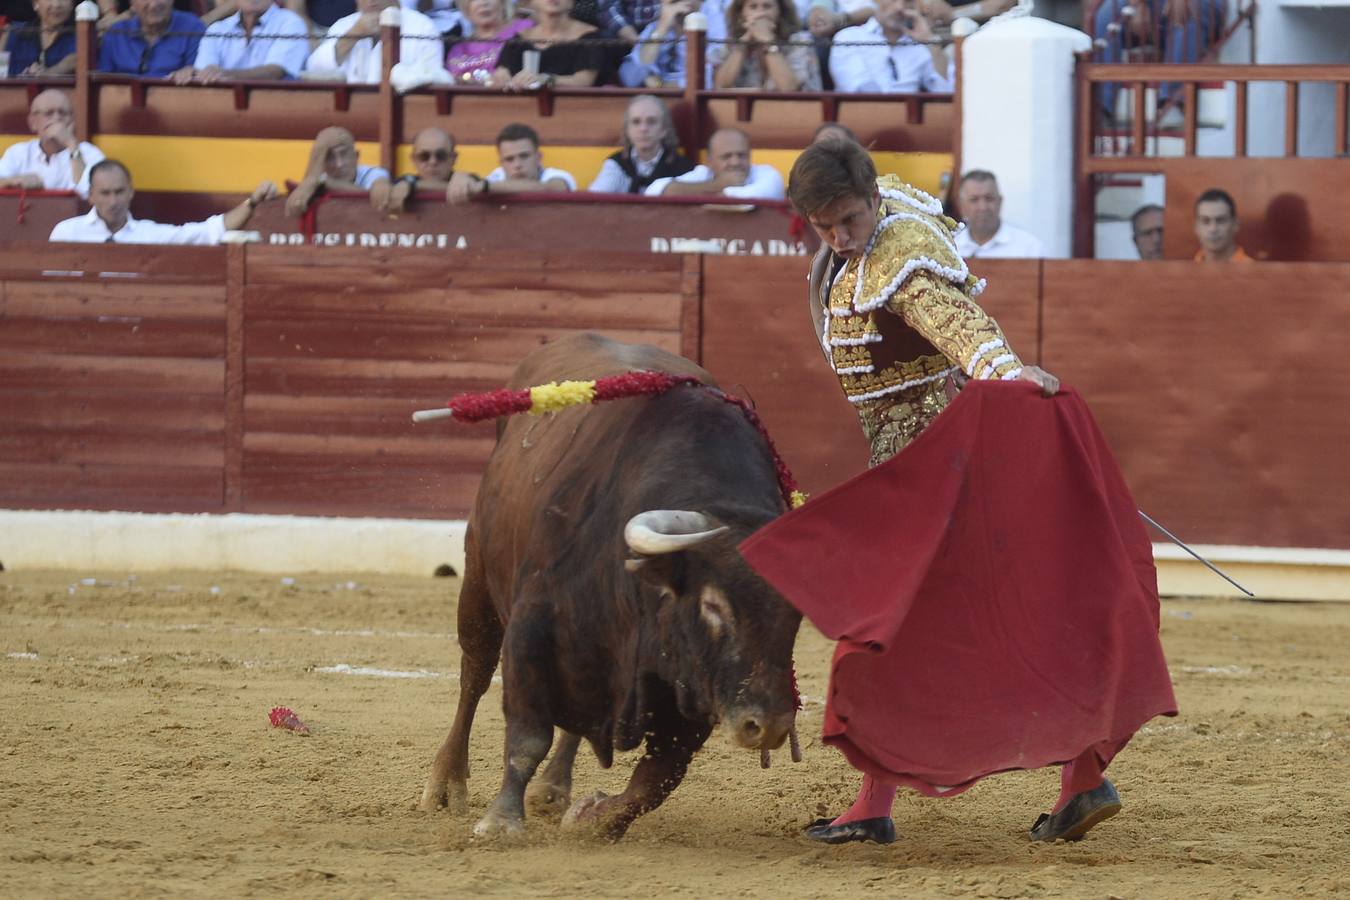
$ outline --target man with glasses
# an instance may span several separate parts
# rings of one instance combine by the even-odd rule
[[[954,71],[941,46],[933,42],[932,24],[914,0],[876,0],[876,13],[863,24],[842,29],[835,35],[829,61],[829,69],[836,91],[848,93],[867,92],[905,93],[918,92],[949,93],[953,91]]]
[[[98,71],[154,77],[167,77],[180,70],[194,65],[205,26],[196,16],[173,9],[171,0],[131,0],[132,17],[112,25],[102,39],[98,62]]]
[[[331,126],[320,131],[315,140],[305,174],[300,182],[289,193],[285,207],[286,216],[297,217],[304,215],[314,197],[321,190],[329,191],[369,193],[380,182],[389,183],[389,173],[381,167],[359,164],[359,152],[353,135],[346,128]]]
[[[371,189],[372,205],[390,215],[403,211],[407,202],[420,192],[438,194],[447,199],[450,186],[457,181],[467,183],[478,178],[470,173],[455,172],[457,153],[453,136],[440,128],[432,126],[419,131],[413,138],[411,157],[415,172],[403,175],[393,181],[378,181]]]
[[[1141,261],[1163,260],[1164,208],[1155,204],[1149,204],[1138,209],[1131,218],[1133,240]]]
[[[38,138],[11,145],[0,158],[0,188],[35,190],[74,190],[82,199],[88,196],[88,168],[102,160],[105,155],[91,143],[78,141],[75,134],[73,108],[69,97],[62,91],[50,89],[37,94],[30,106],[27,122],[29,128]]]

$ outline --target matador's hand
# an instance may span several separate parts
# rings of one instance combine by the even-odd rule
[[[1032,382],[1040,387],[1045,397],[1053,396],[1059,391],[1060,383],[1057,377],[1036,366],[1024,366],[1019,379]]]

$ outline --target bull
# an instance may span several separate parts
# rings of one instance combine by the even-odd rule
[[[708,390],[685,386],[654,396],[572,408],[542,418],[519,416],[498,424],[498,439],[480,484],[465,539],[466,563],[457,612],[462,659],[458,709],[422,795],[420,808],[467,811],[468,743],[475,711],[501,659],[505,734],[503,786],[473,831],[481,836],[522,832],[527,799],[532,811],[562,812],[566,825],[586,825],[616,840],[642,814],[659,806],[681,781],[693,756],[720,722],[738,746],[766,753],[782,745],[796,717],[790,658],[801,615],[746,565],[735,547],[785,509],[770,448],[742,411]],[[711,375],[691,362],[649,346],[628,345],[588,333],[549,344],[523,360],[510,381],[517,388],[561,380],[587,380],[638,369],[693,376],[713,387]],[[583,737],[606,769],[615,751],[646,747],[624,791],[612,797],[597,793],[570,806],[573,762]],[[555,728],[562,733],[546,770],[536,775],[554,740]]]

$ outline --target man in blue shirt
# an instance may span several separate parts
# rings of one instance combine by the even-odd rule
[[[177,84],[208,84],[222,80],[271,79],[292,79],[297,77],[309,54],[308,28],[300,15],[273,4],[273,0],[236,0],[237,13],[209,25],[197,51],[195,63],[178,70],[172,76]]]
[[[197,17],[173,9],[171,0],[131,0],[132,17],[111,26],[102,39],[98,63],[99,71],[155,77],[165,77],[195,62],[204,26]]]

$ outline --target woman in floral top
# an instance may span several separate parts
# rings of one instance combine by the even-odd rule
[[[510,0],[459,0],[460,7],[471,25],[471,35],[454,43],[447,54],[445,65],[454,81],[461,84],[495,84],[494,75],[505,41],[532,26],[533,22],[527,19],[513,19]]]
[[[789,0],[733,0],[727,11],[727,27],[730,43],[715,46],[710,52],[710,60],[715,67],[714,85],[717,89],[750,88],[766,91],[818,91],[822,89],[818,58],[809,32],[802,31],[794,3]]]

